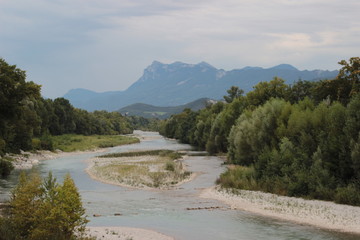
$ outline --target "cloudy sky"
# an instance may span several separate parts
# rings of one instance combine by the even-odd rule
[[[53,98],[62,96],[69,90],[75,88],[85,88],[99,92],[119,90],[124,90],[141,77],[143,70],[155,60],[165,63],[180,61],[188,63],[197,63],[205,61],[217,68],[228,70],[251,66],[270,67],[283,63],[291,64],[301,70],[307,69],[311,70],[316,69],[332,70],[339,69],[338,61],[360,55],[360,0],[188,0],[0,0],[0,57],[26,71],[28,79],[42,85],[42,95]]]

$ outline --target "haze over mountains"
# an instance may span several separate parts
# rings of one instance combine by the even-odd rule
[[[269,81],[276,76],[285,80],[287,84],[291,84],[300,79],[313,81],[324,79],[332,79],[337,75],[338,71],[308,70],[301,71],[290,65],[286,64],[282,64],[271,68],[249,67],[227,71],[222,69],[218,69],[205,62],[197,64],[188,64],[180,62],[175,62],[171,64],[165,64],[155,61],[146,68],[141,78],[124,91],[115,91],[99,93],[84,89],[73,89],[64,95],[75,107],[84,109],[89,111],[100,110],[115,111],[126,106],[137,103],[144,103],[159,106],[172,106],[183,105],[201,98],[208,98],[218,100],[222,99],[228,89],[232,86],[237,86],[246,92],[251,91],[253,86],[262,81]]]

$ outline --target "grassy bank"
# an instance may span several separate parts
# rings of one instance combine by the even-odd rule
[[[177,152],[166,150],[151,150],[153,151],[131,152],[125,153],[107,154],[93,160],[93,163],[91,167],[87,169],[88,173],[93,177],[98,180],[110,183],[134,187],[147,188],[167,188],[175,185],[183,181],[189,177],[191,173],[185,170],[182,163],[179,159],[182,156]]]
[[[90,150],[100,148],[104,148],[111,147],[128,144],[136,143],[140,142],[138,138],[128,136],[120,135],[93,135],[89,136],[70,134],[64,134],[66,135],[54,136],[52,138],[54,149],[59,149],[64,152],[81,151]]]

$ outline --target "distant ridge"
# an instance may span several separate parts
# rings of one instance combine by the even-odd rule
[[[270,69],[288,70],[298,71],[298,69],[289,64],[281,64],[276,66],[275,66]]]
[[[85,109],[89,111],[102,110],[115,111],[126,106],[137,103],[145,103],[149,105],[160,106],[162,107],[183,105],[201,98],[222,99],[228,89],[232,86],[237,86],[247,92],[252,90],[252,87],[260,82],[269,81],[276,77],[284,79],[287,84],[291,84],[300,79],[305,80],[314,81],[322,79],[334,79],[339,71],[315,70],[305,70],[301,71],[289,64],[281,64],[270,68],[252,67],[246,67],[242,69],[236,69],[229,71],[218,69],[207,63],[203,62],[196,64],[189,64],[180,62],[176,62],[169,64],[164,64],[158,61],[154,61],[144,71],[143,75],[125,91],[118,91],[99,93],[94,92],[84,89],[73,89],[64,95],[75,107]]]
[[[216,101],[205,98],[202,98],[184,105],[167,107],[162,107],[150,105],[149,104],[139,103],[132,104],[118,110],[122,115],[133,116],[139,116],[147,118],[152,118],[165,119],[171,116],[171,115],[181,113],[184,109],[188,108],[194,111],[196,111],[204,108],[209,104],[216,102]]]

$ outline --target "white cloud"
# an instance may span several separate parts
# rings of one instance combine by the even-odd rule
[[[357,21],[360,4],[359,0],[349,0],[345,3],[341,0],[268,0],[226,0],[222,1],[208,0],[185,0],[181,1],[171,0],[36,0],[29,1],[17,0],[0,0],[0,55],[28,71],[29,78],[42,84],[48,96],[60,96],[71,88],[82,87],[100,91],[124,89],[139,78],[144,68],[154,60],[169,62],[184,61],[192,63],[206,61],[217,67],[226,69],[239,68],[248,65],[268,67],[281,63],[289,63],[301,68],[320,68],[333,69],[338,67],[337,62],[342,59],[346,59],[360,53],[360,21]]]

